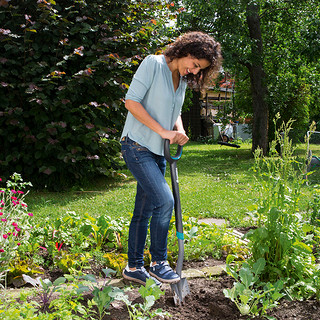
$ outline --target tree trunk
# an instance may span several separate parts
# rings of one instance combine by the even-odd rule
[[[267,94],[266,77],[263,65],[263,50],[261,30],[260,26],[259,5],[254,3],[252,3],[247,6],[246,18],[250,36],[252,43],[251,49],[252,51],[252,63],[248,66],[250,74],[253,108],[253,117],[252,140],[252,152],[254,152],[258,147],[262,149],[264,155],[266,155],[268,150],[268,121],[269,111],[266,99]]]

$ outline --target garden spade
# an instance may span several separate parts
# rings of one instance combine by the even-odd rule
[[[182,278],[182,270],[184,255],[184,240],[181,207],[179,189],[177,162],[181,157],[182,153],[182,146],[178,145],[177,151],[175,156],[171,156],[170,149],[170,142],[166,138],[164,146],[164,153],[166,160],[170,163],[170,168],[172,187],[174,199],[175,218],[176,232],[178,240],[178,257],[176,269],[176,273],[180,276],[180,282],[170,285],[174,295],[174,301],[175,305],[179,305],[183,302],[186,295],[190,293],[190,290],[186,278]]]

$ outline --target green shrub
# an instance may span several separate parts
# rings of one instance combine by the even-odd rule
[[[134,70],[145,55],[151,52],[164,43],[161,29],[168,10],[156,2],[146,4],[127,1],[113,1],[95,0],[91,2],[66,0],[57,2],[53,0],[43,1],[12,1],[8,2],[4,1],[0,3],[0,42],[3,49],[0,54],[0,97],[0,144],[1,148],[0,159],[4,177],[8,177],[13,170],[20,173],[37,187],[46,187],[57,190],[73,185],[76,181],[88,179],[98,174],[108,175],[111,169],[117,168],[120,146],[118,139],[125,115],[123,99]]]

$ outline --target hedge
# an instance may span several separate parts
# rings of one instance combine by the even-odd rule
[[[124,96],[133,73],[144,56],[157,50],[170,40],[164,23],[167,18],[173,15],[174,7],[155,1],[109,1],[93,0],[89,2],[65,0],[60,1],[46,0],[33,1],[29,0],[10,1],[6,0],[0,4],[0,91],[0,154],[1,176],[5,178],[17,171],[37,187],[59,190],[100,174],[107,175],[118,166],[120,145],[118,140],[126,113],[124,106]]]

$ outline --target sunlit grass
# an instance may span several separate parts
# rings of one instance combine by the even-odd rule
[[[178,162],[179,182],[182,210],[184,214],[196,217],[206,217],[225,218],[235,225],[243,225],[247,223],[248,209],[257,196],[254,186],[254,174],[251,169],[254,162],[251,152],[251,144],[241,144],[241,148],[237,149],[224,146],[190,142],[184,148],[182,157]],[[26,199],[30,209],[40,220],[49,217],[55,218],[65,214],[69,211],[75,211],[80,217],[87,213],[93,216],[107,215],[113,218],[128,216],[133,212],[136,183],[128,169],[117,172],[116,178],[101,179],[82,190],[59,193],[31,191]],[[309,177],[310,184],[306,190],[307,195],[320,178],[318,172]],[[298,145],[296,153],[302,157],[305,153],[305,145]],[[166,178],[171,185],[168,165]],[[314,147],[315,152],[320,153],[320,148]],[[306,200],[303,205],[308,205]]]

